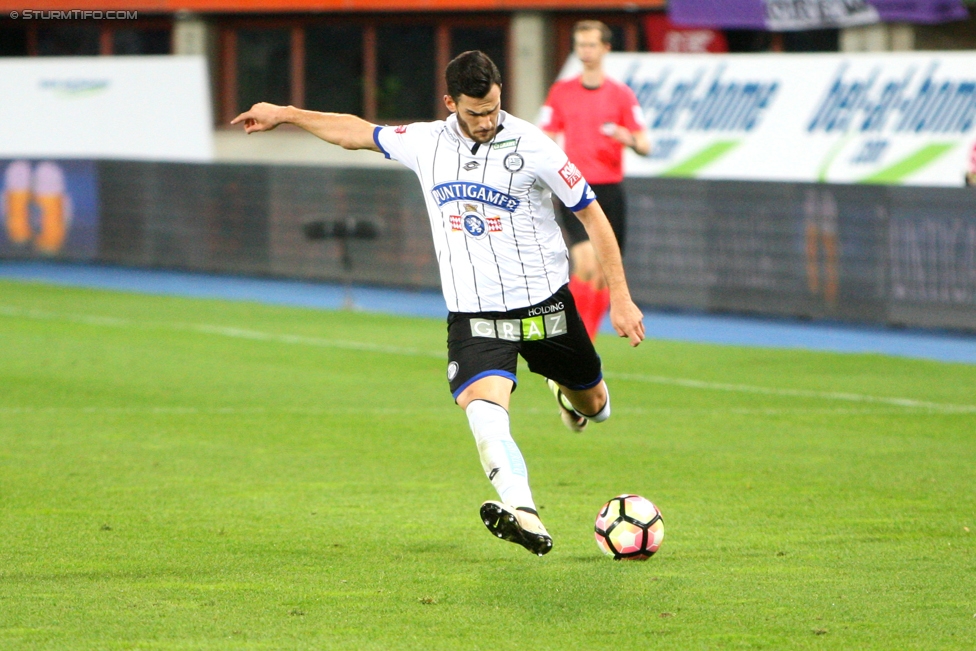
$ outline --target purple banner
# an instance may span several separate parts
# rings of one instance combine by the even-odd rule
[[[678,26],[711,28],[756,29],[775,31],[788,31],[856,26],[881,22],[900,22],[932,24],[967,18],[968,13],[961,0],[670,0],[668,9],[670,20]]]
[[[964,5],[963,0],[870,0],[870,3],[876,6],[884,22],[900,22],[932,24],[964,19],[968,17],[968,12]]]
[[[746,29],[765,29],[765,9],[763,0],[669,0],[668,7],[669,18],[676,25],[687,27]]]

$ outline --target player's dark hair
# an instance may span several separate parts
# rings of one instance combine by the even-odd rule
[[[501,85],[501,76],[497,67],[491,59],[481,51],[464,51],[448,64],[445,72],[448,94],[457,102],[462,95],[477,99],[484,98],[490,91],[493,85]]]

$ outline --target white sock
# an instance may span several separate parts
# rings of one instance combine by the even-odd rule
[[[509,415],[505,409],[494,403],[482,400],[474,400],[466,407],[466,414],[477,445],[483,469],[498,493],[502,502],[513,506],[535,508],[528,482],[527,471],[523,457],[511,435]]]
[[[604,388],[607,397],[605,405],[594,416],[585,416],[590,420],[599,423],[607,420],[610,416],[610,397],[608,388],[604,383]]]

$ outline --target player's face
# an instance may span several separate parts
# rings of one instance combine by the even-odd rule
[[[462,94],[456,103],[450,96],[445,96],[445,103],[450,111],[456,113],[459,126],[465,135],[478,143],[486,143],[493,139],[497,130],[501,91],[500,86],[494,85],[484,98],[473,98]]]
[[[611,48],[610,44],[603,42],[601,31],[597,29],[591,30],[583,30],[575,33],[574,38],[574,52],[586,68],[599,67],[603,57]]]

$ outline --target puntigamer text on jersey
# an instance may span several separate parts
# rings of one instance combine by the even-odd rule
[[[511,213],[519,207],[520,200],[496,189],[474,182],[453,181],[439,184],[431,188],[431,193],[438,205],[443,206],[447,203],[454,201],[469,200],[491,205]]]

